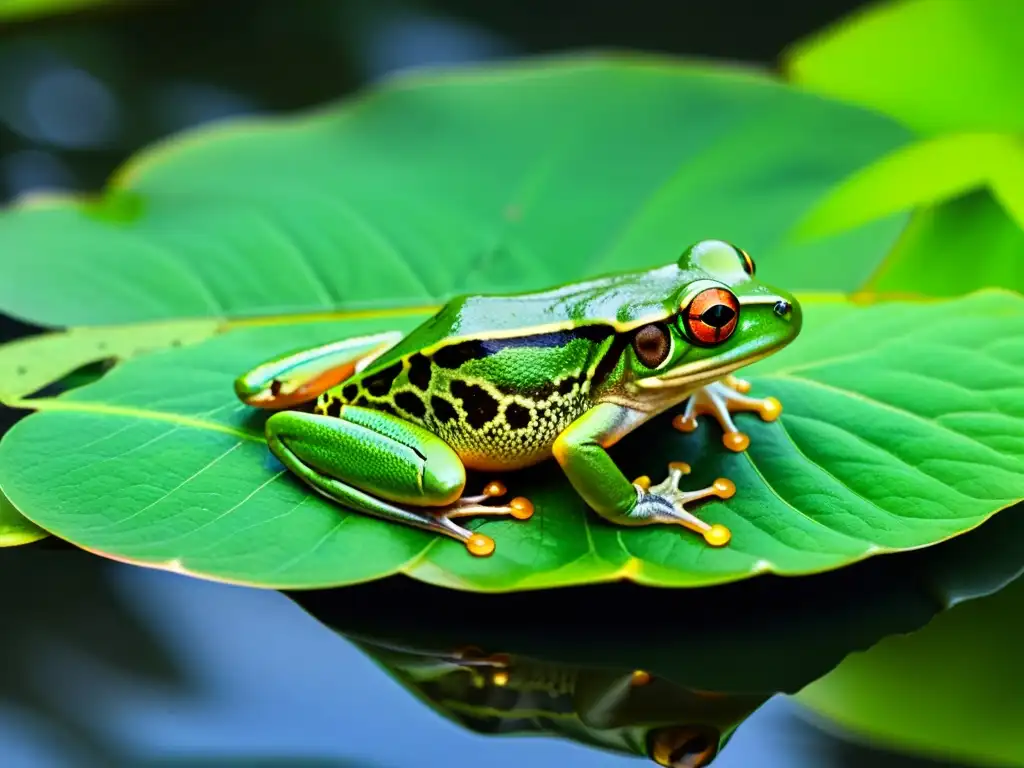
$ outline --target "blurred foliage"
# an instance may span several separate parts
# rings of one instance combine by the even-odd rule
[[[43,325],[76,325],[192,317],[334,311],[435,303],[461,293],[535,290],[589,276],[674,262],[687,245],[721,231],[754,254],[762,271],[789,290],[853,291],[881,261],[903,223],[898,217],[806,246],[787,243],[786,234],[798,217],[840,179],[905,142],[908,134],[888,120],[796,92],[755,71],[690,66],[655,56],[567,58],[401,78],[336,106],[277,120],[240,120],[173,138],[141,153],[119,169],[101,197],[49,198],[10,208],[0,216],[0,248],[18,283],[0,283],[0,301],[6,312]]]
[[[1024,42],[1021,4],[1013,0],[902,0],[874,5],[794,45],[782,58],[789,80],[810,90],[871,108],[901,121],[921,134],[921,139],[858,171],[811,212],[801,226],[804,236],[834,234],[901,211],[916,211],[907,232],[864,288],[868,291],[950,296],[992,285],[1024,291],[1024,114],[1024,61],[1019,54]],[[959,269],[968,253],[971,269]]]
[[[0,23],[13,20],[23,20],[69,12],[108,4],[117,0],[0,0]]]
[[[874,3],[793,46],[783,57],[784,71],[793,82],[820,93],[872,108],[894,117],[922,135],[986,132],[1017,134],[1024,132],[1024,61],[1019,54],[1024,44],[1024,26],[1021,22],[1021,5],[1015,0],[894,0]]]

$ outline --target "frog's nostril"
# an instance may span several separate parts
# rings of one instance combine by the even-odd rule
[[[792,310],[792,305],[788,301],[780,300],[774,305],[774,312],[780,317],[786,317]]]

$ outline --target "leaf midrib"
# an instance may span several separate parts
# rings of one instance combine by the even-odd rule
[[[57,398],[15,399],[7,403],[9,407],[37,411],[62,411],[126,417],[167,423],[231,435],[239,439],[257,442],[265,442],[264,438],[260,435],[213,422],[185,415],[123,406],[115,406],[107,404],[86,401]]]

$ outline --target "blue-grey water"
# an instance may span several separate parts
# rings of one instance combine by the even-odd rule
[[[498,738],[472,734],[429,710],[350,643],[320,624],[282,594],[211,583],[64,553],[46,556],[73,559],[78,565],[67,570],[68,584],[52,576],[36,584],[32,602],[40,610],[14,610],[17,626],[5,623],[7,671],[0,679],[0,763],[7,768],[31,768],[103,765],[264,765],[268,764],[310,766],[531,766],[628,767],[651,763],[555,739],[527,737]],[[778,696],[749,718],[715,762],[716,768],[795,768],[829,766],[926,766],[934,763],[878,753],[837,740],[812,726],[789,701]]]

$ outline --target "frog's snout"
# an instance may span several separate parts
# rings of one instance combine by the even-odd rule
[[[780,300],[775,304],[774,309],[775,314],[781,318],[785,318],[792,313],[793,305],[789,302],[785,300]]]

